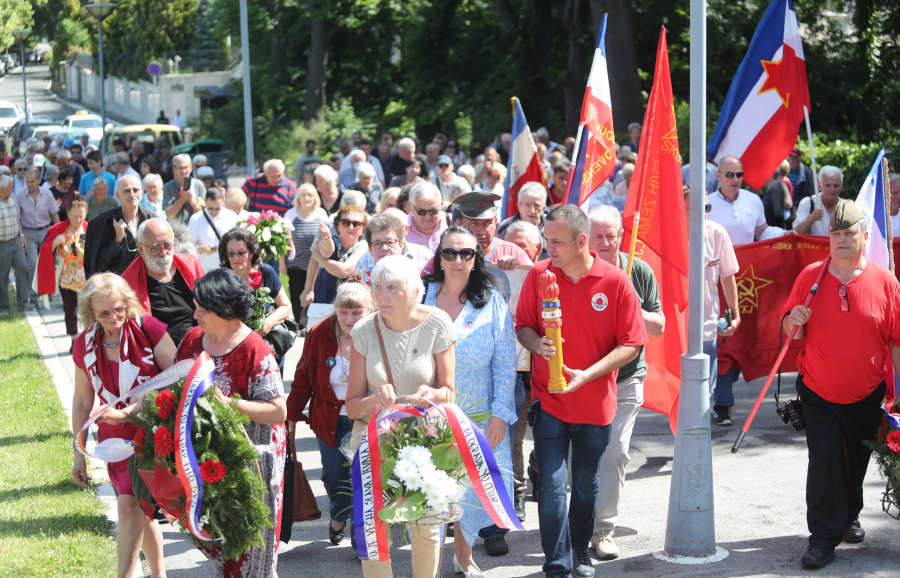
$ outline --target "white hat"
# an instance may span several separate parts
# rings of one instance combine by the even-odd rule
[[[202,166],[197,169],[197,176],[214,176],[215,173],[212,167],[206,166]]]
[[[45,163],[45,159],[44,155],[40,154],[35,154],[33,157],[32,162],[32,166],[44,167]]]

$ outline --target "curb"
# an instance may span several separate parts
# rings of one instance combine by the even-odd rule
[[[52,376],[53,382],[67,419],[67,426],[71,432],[72,406],[74,394],[74,386],[59,359],[59,354],[56,350],[41,316],[35,308],[25,312],[26,318],[34,334],[45,365]],[[105,462],[91,458],[87,458],[88,472],[91,478],[105,480],[98,489],[95,495],[106,507],[105,515],[110,524],[113,531],[117,530],[118,519],[116,493],[112,484],[108,479]],[[89,436],[87,447],[89,451],[96,445],[96,428],[91,428],[92,435]],[[143,578],[142,564],[137,563],[134,570],[133,578]]]

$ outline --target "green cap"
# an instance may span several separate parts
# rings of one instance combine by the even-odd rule
[[[460,216],[471,219],[493,219],[497,214],[497,210],[494,202],[503,198],[497,194],[485,191],[473,191],[459,196],[454,200],[459,204]]]
[[[830,225],[833,230],[844,230],[850,228],[864,218],[864,215],[852,200],[843,199],[839,201],[835,210],[830,219]]]

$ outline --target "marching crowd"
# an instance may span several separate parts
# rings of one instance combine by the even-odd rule
[[[72,429],[80,431],[97,399],[109,402],[178,361],[208,353],[215,360],[217,394],[251,419],[248,434],[257,448],[272,518],[264,542],[235,561],[223,561],[217,548],[201,547],[217,576],[276,576],[286,443],[304,421],[317,437],[330,516],[328,539],[334,544],[353,540],[349,466],[340,448],[344,438],[364,429],[375,407],[386,408],[405,395],[437,402],[467,399],[471,410],[492,415],[481,425],[502,471],[517,515],[524,521],[527,482],[533,483],[547,577],[592,577],[591,550],[603,561],[620,555],[614,537],[633,431],[647,373],[642,346],[665,329],[659,288],[651,267],[637,258],[628,278],[621,216],[640,142],[641,126],[632,124],[611,178],[594,192],[586,210],[562,204],[575,142],[552,143],[545,128],[533,133],[548,181],[522,186],[515,216],[500,216],[512,136],[505,134],[470,160],[455,139],[439,133],[423,148],[416,140],[383,133],[377,145],[357,133],[337,141],[340,153],[322,159],[311,140],[293,165],[293,180],[282,160],[271,159],[239,189],[230,189],[199,156],[175,155],[158,141],[149,155],[131,134],[107,156],[73,142],[36,142],[22,159],[5,158],[0,175],[0,316],[10,309],[7,278],[14,268],[18,310],[34,309],[39,295],[60,294],[77,374]],[[866,222],[852,201],[841,201],[842,169],[827,165],[813,176],[796,148],[771,178],[761,196],[742,188],[743,166],[735,156],[708,163],[706,203],[693,208],[685,185],[686,210],[706,212],[703,350],[710,356],[711,421],[729,427],[738,370],[716,374],[717,338],[733,335],[740,327],[734,246],[793,233],[830,237],[830,273],[811,309],[801,305],[822,264],[813,264],[801,275],[784,310],[785,333],[796,324],[804,341],[799,390],[807,413],[810,463],[807,497],[810,547],[802,563],[817,567],[833,561],[835,545],[865,538],[858,521],[868,455],[859,442],[875,437],[887,356],[900,368],[900,291],[895,277],[865,259]],[[155,577],[166,575],[159,522],[145,514],[134,494],[139,481],[125,461],[108,464],[110,478],[117,491],[119,576],[130,576],[142,548]],[[452,525],[455,569],[469,578],[481,576],[471,548],[481,538],[490,557],[509,553],[505,533],[477,503],[470,487],[461,519]],[[549,361],[556,351],[540,316],[539,276],[548,269],[557,276],[568,386],[560,394],[548,391]],[[294,254],[265,261],[255,234],[235,225],[249,214],[271,210],[291,222]],[[439,572],[442,527],[421,524],[410,529],[414,576],[432,578]],[[101,418],[98,438],[134,438],[135,428],[125,417],[138,406],[130,399]],[[274,336],[295,321],[306,337],[297,367],[285,367]],[[270,289],[264,324],[254,332],[246,324],[253,308],[252,286]],[[499,273],[529,268],[513,310]],[[893,235],[900,235],[900,174],[890,173]],[[307,328],[309,304],[332,304],[334,315]],[[363,561],[364,576],[392,576],[390,563]],[[89,483],[84,456],[76,451],[72,475],[81,486]],[[532,456],[522,454],[528,425],[535,439]],[[849,337],[841,344],[827,337],[829,323]],[[726,307],[734,314],[729,324],[718,324]],[[293,376],[290,395],[285,394],[281,378]],[[720,284],[727,304],[719,304]]]

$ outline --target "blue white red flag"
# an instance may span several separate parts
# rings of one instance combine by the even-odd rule
[[[528,182],[537,182],[545,187],[547,178],[531,132],[524,115],[520,102],[516,97],[512,97],[513,105],[513,120],[512,135],[505,185],[505,191],[501,213],[504,219],[515,215],[518,211],[517,201],[518,193],[522,186]]]
[[[744,182],[754,189],[761,188],[796,144],[800,124],[804,117],[804,107],[809,108],[810,101],[804,55],[797,18],[791,0],[774,0],[765,13],[754,35],[747,53],[731,85],[713,136],[707,147],[707,155],[717,161],[727,155],[738,157],[743,162]]]
[[[871,262],[893,271],[892,236],[889,206],[889,185],[884,164],[884,148],[879,153],[857,197],[855,202],[867,219],[869,235],[867,247],[867,257]]]
[[[563,202],[580,206],[587,202],[593,192],[607,180],[615,167],[616,157],[610,94],[605,46],[605,34],[608,15],[604,15],[592,66],[584,97],[575,148],[576,154],[570,172]]]

